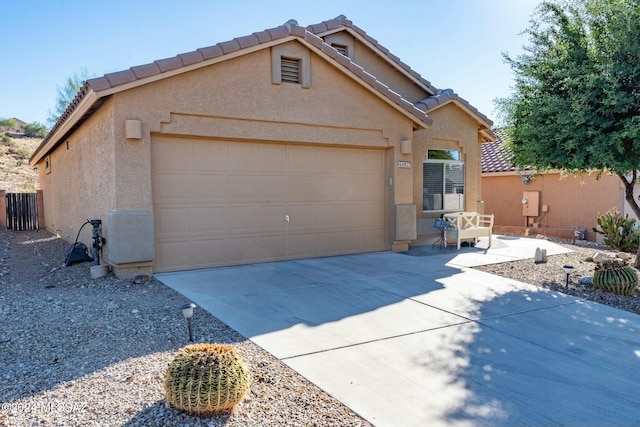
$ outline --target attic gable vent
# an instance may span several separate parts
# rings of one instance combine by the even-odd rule
[[[300,74],[300,60],[296,59],[281,57],[281,82],[300,84],[301,83]]]
[[[344,56],[348,57],[348,48],[346,45],[336,44],[334,43],[330,45],[338,51],[338,52]]]

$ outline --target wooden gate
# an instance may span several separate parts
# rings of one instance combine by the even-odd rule
[[[43,221],[42,190],[35,193],[6,193],[0,190],[0,196],[0,200],[4,197],[6,206],[4,226],[8,229],[13,230],[36,230],[44,227]],[[2,223],[2,215],[0,213],[0,223]]]

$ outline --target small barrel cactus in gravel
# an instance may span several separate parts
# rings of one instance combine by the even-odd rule
[[[233,346],[225,344],[192,344],[181,349],[166,369],[164,384],[166,401],[178,409],[204,416],[210,416],[215,414],[232,410],[239,403],[243,400],[250,387],[251,377],[249,369],[242,357]]]
[[[618,260],[610,260],[596,265],[592,281],[595,287],[604,291],[619,295],[632,295],[635,291],[638,285],[638,276],[636,270],[624,261]]]

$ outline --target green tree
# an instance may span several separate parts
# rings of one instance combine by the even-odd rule
[[[636,0],[548,0],[538,6],[525,33],[529,35],[529,44],[522,55],[512,58],[505,54],[505,59],[514,72],[515,82],[512,97],[496,102],[507,125],[509,145],[513,153],[516,166],[535,166],[538,170],[559,169],[571,173],[593,171],[616,174],[624,184],[625,197],[636,215],[640,218],[640,207],[632,195],[640,167],[640,3]],[[640,256],[635,264],[640,267]]]
[[[8,129],[14,129],[18,127],[18,125],[17,121],[13,118],[0,118],[0,127],[2,127]]]
[[[31,123],[24,126],[24,135],[28,137],[37,138],[44,138],[47,133],[47,127],[36,121]]]
[[[51,128],[56,123],[76,96],[77,92],[81,89],[85,81],[92,77],[88,74],[87,70],[84,68],[78,72],[74,72],[72,76],[68,77],[63,86],[57,86],[57,93],[55,111],[53,112],[49,109],[47,121],[47,125]]]

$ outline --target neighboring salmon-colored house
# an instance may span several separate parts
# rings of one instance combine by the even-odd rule
[[[387,250],[404,251],[411,245],[435,240],[434,220],[444,212],[481,209],[481,143],[495,139],[490,120],[449,89],[440,91],[343,16],[304,28],[292,20],[281,26],[87,81],[71,105],[32,156],[31,163],[39,166],[47,229],[71,241],[86,218],[102,219],[106,242],[103,259],[120,276],[290,259]],[[84,230],[80,240],[89,241],[89,230]]]
[[[562,176],[559,171],[536,174],[530,169],[518,171],[511,165],[511,158],[502,145],[503,139],[499,138],[495,141],[482,146],[482,196],[486,209],[494,214],[494,231],[523,233],[527,230],[532,234],[542,234],[574,239],[577,232],[588,241],[602,241],[602,236],[592,232],[593,227],[597,227],[597,217],[615,207],[621,212],[627,213],[636,218],[624,198],[624,188],[618,176],[603,174],[598,181],[596,173],[591,174]]]

